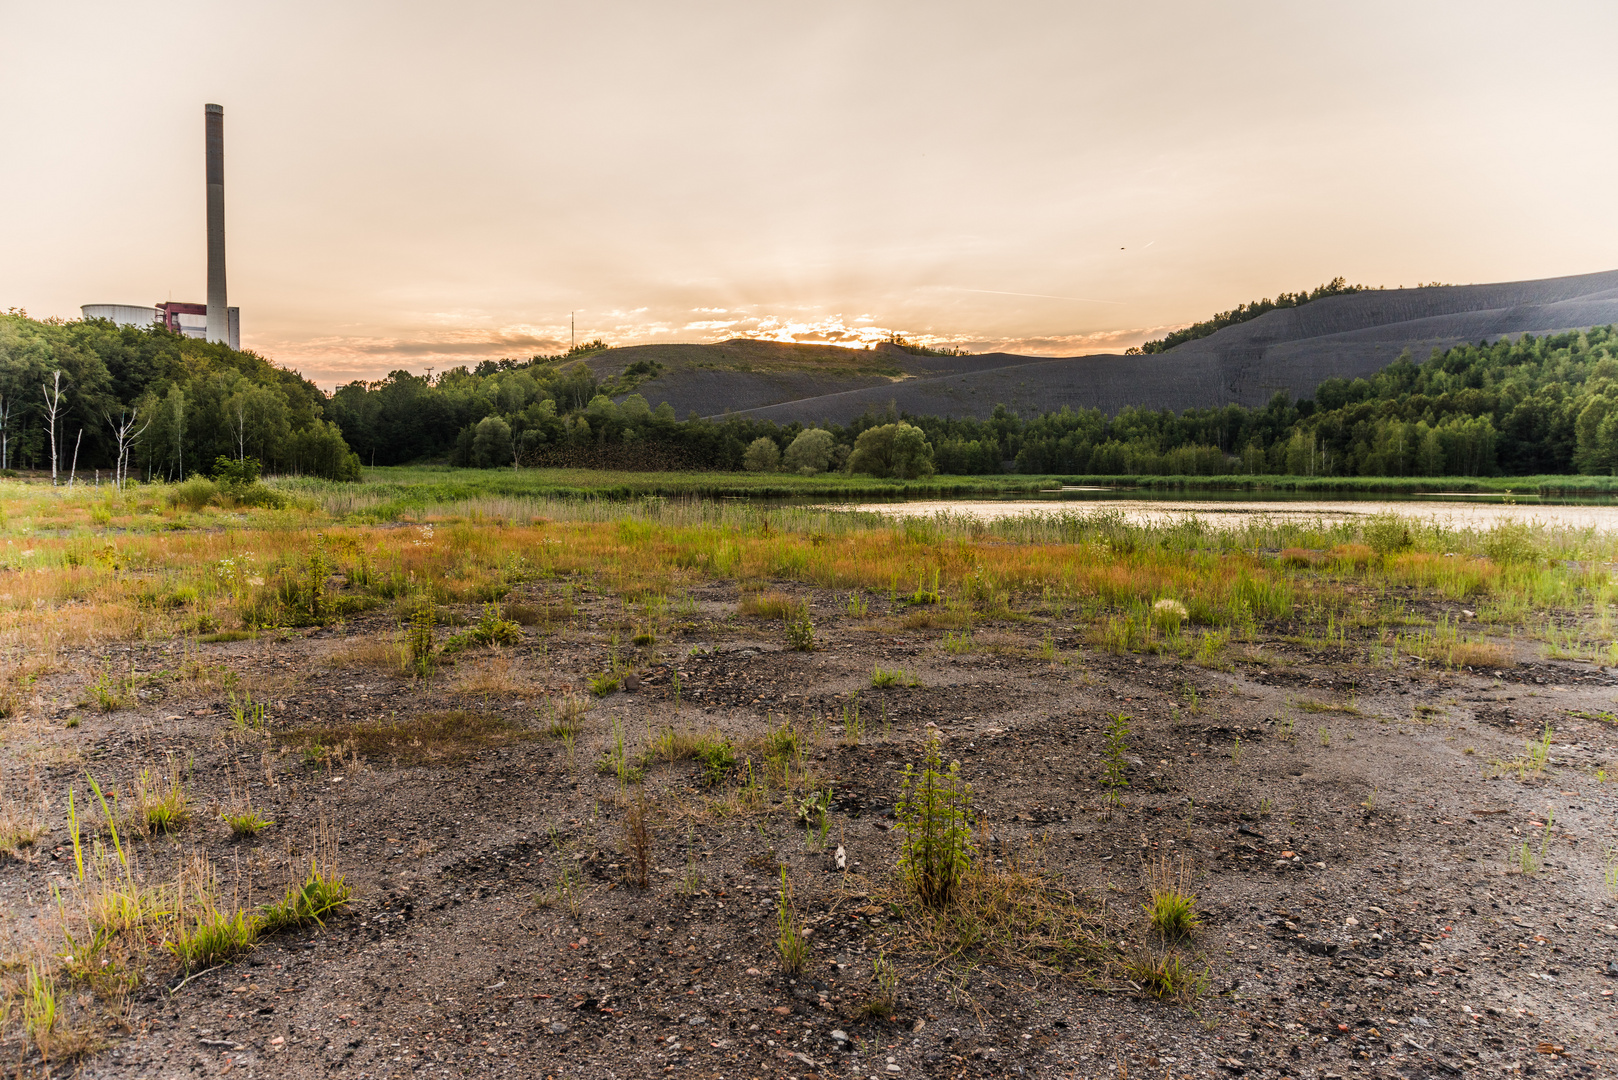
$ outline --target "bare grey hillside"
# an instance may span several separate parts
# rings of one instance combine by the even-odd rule
[[[1433,349],[1527,333],[1540,335],[1618,322],[1618,270],[1596,274],[1497,284],[1382,290],[1325,298],[1297,308],[1278,310],[1158,355],[1039,358],[1000,353],[958,357],[916,357],[889,346],[869,351],[737,340],[716,345],[663,345],[611,350],[590,362],[600,376],[614,375],[640,360],[655,360],[663,370],[635,388],[653,404],[667,400],[680,416],[743,412],[784,422],[843,421],[891,402],[908,413],[986,417],[1001,402],[1024,416],[1063,407],[1099,408],[1111,414],[1131,405],[1176,409],[1226,404],[1261,405],[1279,390],[1302,398],[1326,378],[1369,376],[1407,349],[1420,361]]]

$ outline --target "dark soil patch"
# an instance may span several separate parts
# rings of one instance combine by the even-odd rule
[[[1613,1075],[1618,908],[1604,881],[1618,795],[1595,777],[1618,748],[1610,672],[1555,662],[1502,668],[1503,677],[1319,655],[1264,635],[1205,669],[1168,656],[1118,656],[1062,644],[1053,660],[1038,657],[1046,633],[1065,643],[1079,635],[1037,618],[974,628],[998,650],[948,654],[941,631],[905,631],[902,606],[858,620],[800,589],[782,590],[811,604],[820,649],[790,652],[780,625],[733,619],[740,592],[714,585],[639,650],[604,628],[630,616],[617,598],[590,595],[513,650],[464,652],[426,682],[343,660],[392,621],[367,615],[340,629],[210,645],[204,659],[271,704],[268,735],[236,729],[217,684],[153,682],[137,708],[100,716],[70,706],[81,685],[66,675],[37,687],[42,705],[5,728],[5,791],[50,794],[38,844],[0,866],[0,907],[14,942],[45,922],[73,860],[63,796],[85,774],[122,777],[176,755],[198,808],[244,794],[275,826],[244,842],[201,811],[182,834],[139,841],[140,865],[155,875],[187,852],[202,852],[260,902],[306,871],[306,837],[324,822],[357,898],[350,912],[313,929],[278,934],[235,965],[200,975],[171,995],[150,976],[85,1075],[129,1078],[243,1071],[278,1076],[1008,1076],[1290,1076]],[[993,875],[1028,875],[1029,888],[985,903],[971,941],[908,913],[895,884],[898,776],[934,735],[974,788],[979,862]],[[1185,856],[1203,923],[1179,954],[1203,982],[1194,1007],[1131,986],[1120,963],[1164,953],[1144,920],[1146,867]],[[638,757],[663,728],[724,735],[739,764],[712,788],[699,761]],[[781,868],[786,867],[810,946],[809,968],[789,979],[774,958]],[[793,797],[761,779],[777,767],[764,736],[787,722],[798,732]],[[639,685],[585,705],[583,673],[604,670],[613,647]],[[797,821],[797,794],[832,788],[824,845]],[[1129,717],[1122,789],[1104,784],[1108,731],[1116,714]],[[621,736],[645,779],[626,788],[594,766]],[[628,817],[644,792],[649,886],[636,886]],[[1501,772],[1549,722],[1555,734],[1543,772]],[[179,670],[179,647],[154,644],[118,656],[143,671]],[[871,1010],[879,958],[897,973],[896,1011]],[[872,689],[873,664],[917,675],[920,687]],[[526,587],[512,602],[555,611],[560,590]],[[1352,689],[1357,712],[1301,712],[1299,698],[1340,705]],[[841,723],[857,696],[866,725],[856,745]],[[1544,842],[1542,866],[1523,875],[1517,853]],[[580,709],[569,739],[547,735],[558,716]]]

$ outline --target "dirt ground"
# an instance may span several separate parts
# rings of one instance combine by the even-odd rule
[[[89,774],[127,787],[139,767],[182,762],[195,811],[189,828],[139,844],[147,869],[205,851],[246,904],[263,902],[300,871],[313,831],[330,827],[356,900],[322,929],[269,937],[244,959],[185,981],[156,960],[102,1049],[74,1067],[89,1077],[256,1076],[811,1077],[1618,1075],[1618,896],[1610,882],[1618,796],[1595,775],[1613,759],[1618,672],[1520,655],[1497,672],[1438,672],[1409,657],[1375,667],[1311,648],[1278,626],[1209,669],[1171,656],[1117,656],[1088,646],[1073,626],[1039,620],[977,625],[971,652],[946,652],[943,629],[911,629],[880,599],[860,618],[813,596],[817,649],[787,650],[781,622],[738,615],[735,586],[696,589],[692,610],[631,656],[639,685],[592,701],[573,746],[546,733],[559,707],[608,665],[607,640],[624,616],[618,599],[584,592],[571,622],[504,650],[468,650],[423,683],[379,662],[368,645],[397,632],[381,613],[326,629],[200,647],[268,708],[269,732],[240,729],[218,684],[154,680],[133,708],[102,714],[78,704],[88,672],[110,662],[140,673],[176,668],[185,646],[163,641],[80,658],[38,684],[29,714],[0,729],[4,790],[47,799],[46,835],[21,858],[0,862],[0,913],[14,948],[47,923],[73,876],[65,793]],[[1184,856],[1205,922],[1184,953],[1207,976],[1195,1000],[1152,998],[1115,969],[1070,976],[929,953],[918,946],[897,892],[893,808],[902,772],[934,730],[973,788],[981,860],[1044,868],[1051,881],[1080,891],[1121,951],[1148,947],[1143,866]],[[638,786],[595,768],[619,727],[633,753],[659,728],[722,732],[745,750],[784,719],[801,730],[800,778],[835,792],[824,844],[805,831],[777,786],[754,813],[728,802],[746,767],[709,788],[694,761],[649,762]],[[324,749],[318,732],[457,709],[509,723],[462,756]],[[793,981],[774,952],[782,866],[812,947],[809,969]],[[650,883],[632,883],[621,792],[643,790],[650,810]],[[1109,808],[1102,780],[1112,715],[1129,716],[1122,805]],[[237,842],[209,807],[245,797],[275,825]],[[896,1015],[862,1019],[879,954],[900,973]],[[1545,768],[1496,773],[1549,724],[1554,728]],[[0,1047],[3,1068],[43,1072],[15,1038]],[[849,746],[840,719],[857,691],[865,733]],[[873,665],[901,670],[920,685],[872,687]],[[1538,872],[1521,872],[1525,842]]]

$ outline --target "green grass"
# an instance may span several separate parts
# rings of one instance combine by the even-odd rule
[[[312,858],[309,871],[302,885],[290,886],[282,899],[263,908],[258,916],[257,925],[260,933],[268,934],[315,924],[324,925],[324,920],[349,904],[352,894],[343,877]]]
[[[249,838],[273,824],[273,820],[263,818],[260,814],[249,809],[236,812],[227,812],[221,815],[223,820],[230,828],[235,838]]]
[[[165,945],[174,956],[183,971],[201,970],[232,960],[252,949],[257,940],[260,928],[260,918],[241,910],[225,913],[210,905],[182,919]]]

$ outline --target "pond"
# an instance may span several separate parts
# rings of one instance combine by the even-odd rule
[[[1451,527],[1486,529],[1509,520],[1572,528],[1618,529],[1618,501],[1607,499],[1553,499],[1525,496],[1477,495],[1457,493],[1406,496],[1261,493],[1235,494],[1200,492],[1169,494],[1154,491],[1066,488],[1038,498],[1002,499],[943,499],[845,504],[837,507],[882,514],[898,518],[950,514],[989,520],[1027,514],[1081,513],[1104,508],[1135,524],[1164,523],[1187,516],[1200,516],[1212,524],[1243,526],[1254,520],[1334,523],[1390,512]]]

